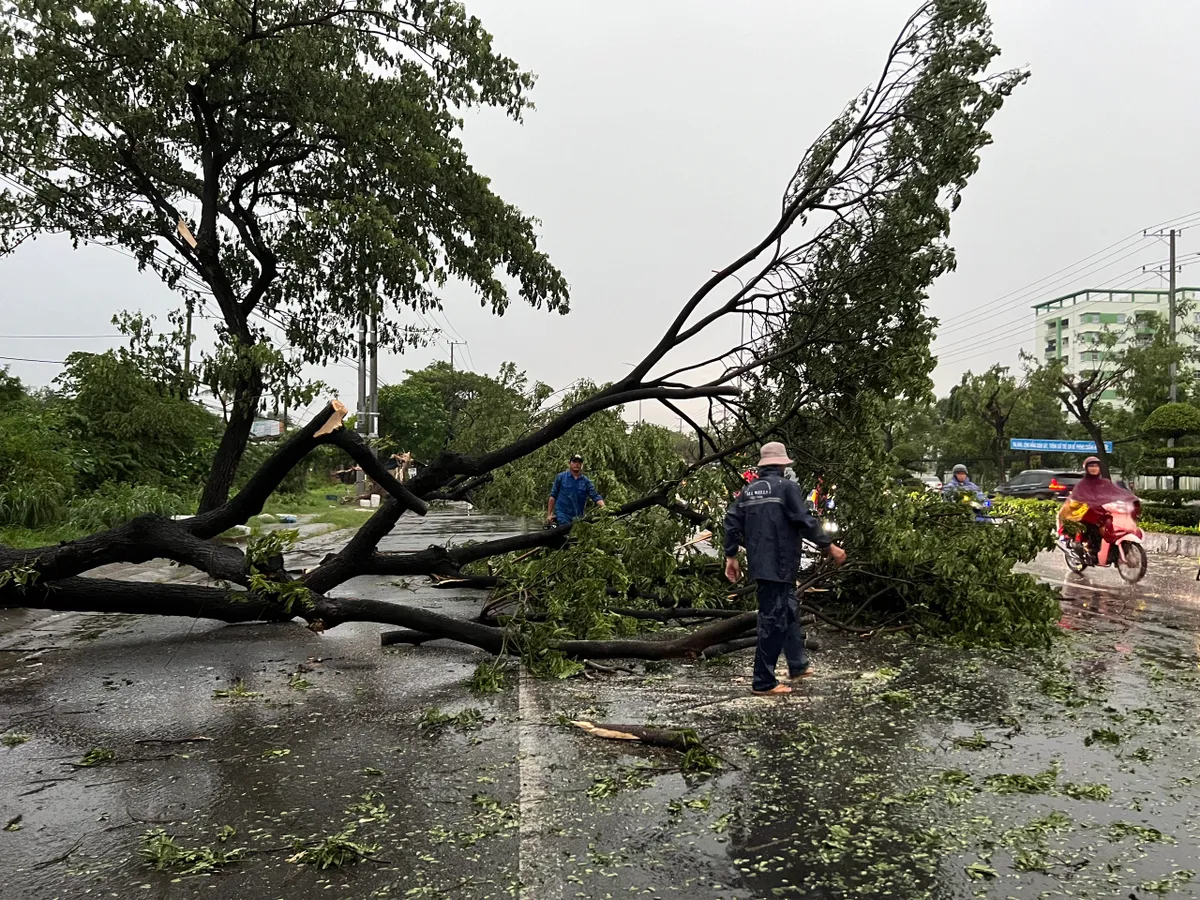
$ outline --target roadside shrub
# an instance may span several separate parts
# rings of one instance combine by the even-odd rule
[[[1153,524],[1160,523],[1164,525],[1183,527],[1195,527],[1200,524],[1200,507],[1194,506],[1175,507],[1156,504],[1145,504],[1143,508],[1144,517],[1143,525],[1153,528]]]
[[[61,483],[44,478],[28,480],[13,479],[0,486],[0,526],[34,529],[42,528],[61,522],[65,516],[68,492]]]
[[[993,501],[992,513],[999,516],[1014,513],[1018,513],[1042,518],[1048,527],[1053,528],[1061,503],[1054,500],[1046,500],[1011,498]]]
[[[155,486],[107,482],[89,496],[77,498],[71,503],[68,514],[72,524],[80,528],[91,531],[114,527],[128,521],[141,514],[150,513],[167,516],[191,511],[192,503],[176,494]]]
[[[1189,434],[1193,435],[1200,434],[1200,409],[1185,403],[1170,403],[1159,407],[1149,414],[1143,426],[1143,432],[1149,436],[1168,438],[1178,438]]]

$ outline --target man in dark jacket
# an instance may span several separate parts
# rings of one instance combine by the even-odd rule
[[[795,587],[801,538],[807,538],[838,564],[845,560],[845,551],[831,543],[821,526],[806,512],[803,495],[798,485],[784,477],[784,467],[792,464],[782,443],[772,442],[762,445],[757,479],[745,486],[727,513],[725,521],[726,576],[734,583],[742,576],[737,556],[740,545],[747,550],[749,575],[756,580],[759,609],[757,645],[752,688],[755,694],[787,694],[792,688],[778,683],[774,671],[781,649],[788,660],[790,680],[795,680],[809,674],[809,666],[799,625]]]

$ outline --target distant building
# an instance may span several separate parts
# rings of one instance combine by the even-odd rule
[[[1169,292],[1165,290],[1114,290],[1097,288],[1083,290],[1034,305],[1035,320],[1031,355],[1041,362],[1063,361],[1065,370],[1076,375],[1105,367],[1105,357],[1152,333],[1148,322],[1143,326],[1147,313],[1157,313],[1165,319],[1169,311]],[[1182,315],[1177,316],[1177,335],[1180,342],[1193,343],[1192,337],[1181,330],[1186,325],[1200,326],[1200,311],[1192,310],[1186,322]],[[1200,298],[1200,288],[1180,287],[1176,289],[1176,306]],[[1106,331],[1116,334],[1119,342],[1107,352],[1101,345],[1101,335]],[[1116,391],[1105,391],[1104,400],[1116,400]]]

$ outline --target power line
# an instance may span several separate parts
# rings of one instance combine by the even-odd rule
[[[450,342],[464,346],[468,361],[471,371],[476,371],[476,367],[469,347],[469,343],[451,322],[445,309],[435,307],[431,311],[435,324],[439,314],[446,327],[447,331],[460,340]]]
[[[62,366],[66,365],[65,361],[59,360],[53,360],[30,358],[13,357],[5,356],[0,356],[0,360],[19,362],[36,363],[49,364]]]
[[[1005,344],[993,345],[987,341],[958,349],[950,350],[942,354],[934,354],[939,364],[947,362],[960,362],[972,356],[998,352],[1004,350],[1023,346],[1031,342],[1027,334],[1026,337]],[[1132,290],[1145,283],[1150,279],[1142,277],[1134,280],[1133,284],[1124,288],[1124,290]],[[1032,343],[1037,344],[1038,339],[1035,333]]]
[[[0,334],[0,339],[102,339],[121,338],[125,335],[117,334],[99,334],[83,335],[79,334],[73,335],[65,334],[61,335],[53,334],[44,334],[40,335],[32,334]]]
[[[180,273],[180,281],[199,294],[211,294],[211,289],[191,271],[184,266]],[[414,310],[430,334],[434,335],[432,343],[453,351],[435,336],[443,333],[443,329],[430,322],[418,308]],[[61,337],[67,339],[85,339],[116,338],[122,335],[88,335],[62,336],[46,335],[42,336],[0,335],[0,338],[48,338]],[[286,343],[287,324],[271,318],[262,310],[254,310],[251,314],[268,323],[280,328]],[[11,187],[29,194],[37,193],[31,188],[5,174],[0,174],[0,180],[8,183]],[[138,258],[123,248],[110,243],[94,242],[136,262]],[[341,354],[333,354],[332,359],[337,364],[357,371],[357,364]],[[179,262],[157,246],[151,252],[161,255],[168,263],[175,264]],[[462,337],[443,311],[442,316],[449,330],[457,336]],[[467,358],[473,371],[475,367],[470,351],[466,346]],[[219,320],[223,317],[199,315],[198,317]],[[49,363],[54,362],[47,360],[29,360]],[[431,309],[432,314],[436,317],[436,309]],[[17,358],[0,357],[16,361]],[[460,341],[461,345],[467,346],[465,341]],[[283,313],[276,311],[282,318]]]
[[[444,308],[434,308],[432,311],[436,322],[436,315],[440,313],[440,314],[449,331],[453,333],[454,336],[465,342],[462,334],[458,332],[456,328],[449,319],[447,314]]]
[[[1020,327],[1020,319],[1007,319],[989,328],[974,333],[969,336],[948,342],[943,349],[947,351],[981,346],[986,343],[987,336],[1009,331],[1015,326]],[[1125,278],[1126,282],[1089,289],[1097,293],[1126,291],[1133,289],[1127,282],[1132,281],[1138,282],[1146,272],[1147,266],[1139,265],[1111,277],[1115,279]],[[938,337],[942,336],[939,330]]]
[[[986,316],[987,311],[999,306],[1016,306],[1032,295],[1043,294],[1055,285],[1067,280],[1077,279],[1105,268],[1101,263],[1124,250],[1128,250],[1131,240],[1140,245],[1151,238],[1145,232],[1176,222],[1186,225],[1200,219],[1200,209],[1145,229],[1141,229],[1103,248],[1028,284],[1007,293],[984,305],[947,319],[943,324],[954,326],[939,330],[954,331]],[[1084,271],[1074,272],[1082,267]],[[1093,262],[1097,256],[1102,258]]]
[[[1027,312],[1026,305],[1030,300],[1063,290],[1063,286],[1070,282],[1077,282],[1096,275],[1116,264],[1136,255],[1143,251],[1147,238],[1141,238],[1130,249],[1118,257],[1117,252],[1108,254],[1092,266],[1081,268],[1071,268],[1067,274],[1032,291],[1025,291],[1017,296],[1002,309],[991,312],[987,311],[994,303],[975,311],[973,317],[960,321],[951,328],[939,328],[940,333],[950,333],[967,328],[979,321],[1018,310],[1022,313]],[[1128,273],[1124,272],[1112,277],[1122,277]],[[1130,271],[1141,270],[1139,266]]]

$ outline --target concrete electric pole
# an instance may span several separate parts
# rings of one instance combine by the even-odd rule
[[[378,315],[376,310],[372,309],[368,333],[369,375],[368,416],[368,438],[375,442],[379,436],[378,377]]]
[[[367,338],[366,315],[362,314],[359,319],[358,330],[358,398],[356,420],[356,431],[365,437],[368,432],[367,420],[368,416],[367,403]],[[359,466],[356,476],[356,496],[361,497],[365,492],[365,474]]]
[[[1179,229],[1168,229],[1165,235],[1168,241],[1169,252],[1168,269],[1168,335],[1169,343],[1173,349],[1177,339],[1176,278],[1176,241]],[[1169,403],[1176,403],[1178,394],[1178,365],[1173,359],[1169,364]],[[1172,470],[1175,466],[1175,457],[1167,457],[1166,466]],[[1174,476],[1168,476],[1168,489],[1173,489],[1176,483]],[[1172,448],[1176,445],[1174,438],[1168,438],[1167,443],[1168,448]],[[1156,232],[1151,236],[1164,237],[1163,232]]]
[[[190,395],[191,353],[193,318],[193,301],[189,297],[186,301],[185,334],[184,339],[183,362],[183,398],[187,400]]]
[[[1169,282],[1168,287],[1169,295],[1168,299],[1169,311],[1169,339],[1172,346],[1176,343],[1176,241],[1177,232],[1174,228],[1169,231]],[[1169,395],[1169,402],[1174,403],[1177,398],[1177,364],[1173,359],[1169,365],[1170,384]]]

